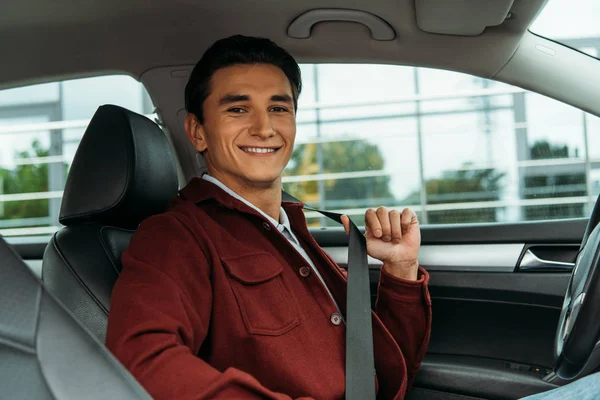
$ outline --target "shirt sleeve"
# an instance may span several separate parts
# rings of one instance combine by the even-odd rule
[[[109,349],[155,399],[229,399],[234,398],[291,400],[287,395],[270,391],[249,374],[233,368],[220,372],[196,356],[207,335],[211,315],[212,291],[210,280],[210,267],[204,252],[192,233],[175,216],[164,214],[151,218],[143,223],[133,236],[130,246],[123,255],[123,270],[117,281],[112,294],[106,345]]]
[[[431,302],[428,289],[429,275],[423,268],[419,267],[417,281],[412,281],[398,278],[388,273],[382,268],[380,277],[376,307],[378,315],[401,349],[405,359],[407,370],[407,390],[410,389],[429,344],[431,325]]]

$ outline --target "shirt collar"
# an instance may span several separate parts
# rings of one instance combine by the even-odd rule
[[[270,223],[279,228],[280,224],[291,231],[290,223],[286,213],[283,207],[280,207],[280,220],[279,222],[267,214],[250,202],[232,190],[223,183],[216,178],[211,176],[208,174],[203,174],[201,179],[211,182],[219,187],[228,194],[238,200],[242,202],[265,217]]]
[[[180,195],[184,198],[197,204],[210,200],[213,200],[228,208],[236,209],[242,212],[258,215],[266,218],[273,223],[274,219],[264,213],[259,209],[230,189],[221,182],[216,179],[205,174],[204,176],[211,179],[204,179],[197,177],[193,178],[184,188],[179,191]],[[291,225],[291,219],[297,220],[295,218],[290,218],[290,213],[295,214],[299,212],[303,217],[302,209],[304,204],[295,202],[282,201],[282,208],[287,212],[281,212],[280,223],[288,229]],[[273,225],[278,226],[276,222]]]

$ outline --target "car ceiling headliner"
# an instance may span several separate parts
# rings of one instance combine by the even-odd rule
[[[525,31],[544,4],[546,0],[515,0],[511,10],[515,17],[496,27],[489,27],[479,36],[456,36],[426,33],[417,27],[414,0],[314,0],[292,1],[257,0],[251,1],[222,0],[218,1],[184,0],[59,0],[50,2],[43,0],[3,0],[0,10],[0,88],[57,79],[108,73],[126,73],[138,78],[146,71],[158,67],[195,64],[206,48],[217,39],[237,33],[271,38],[292,53],[299,62],[371,62],[426,66],[466,72],[485,77],[493,77],[513,55]],[[321,23],[314,26],[310,39],[293,39],[287,36],[287,26],[302,13],[315,8],[343,8],[366,11],[385,19],[396,32],[396,40],[381,43],[372,39],[366,27],[350,22]]]

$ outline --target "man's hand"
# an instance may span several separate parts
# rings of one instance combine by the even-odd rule
[[[372,209],[367,210],[365,217],[367,251],[368,255],[383,262],[383,268],[392,275],[403,279],[416,280],[418,268],[418,255],[421,239],[418,219],[415,213],[407,208],[400,212],[396,210],[389,210],[385,207],[379,207],[376,211]],[[350,231],[350,222],[348,216],[342,216],[342,222],[347,235]]]

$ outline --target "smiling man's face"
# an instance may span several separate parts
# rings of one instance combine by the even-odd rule
[[[209,174],[216,178],[232,189],[253,187],[266,189],[280,183],[281,175],[291,156],[296,132],[295,113],[291,85],[283,71],[278,67],[268,64],[236,65],[217,70],[212,77],[210,84],[210,93],[203,105],[204,121],[202,125],[195,120],[191,122],[190,137],[196,149],[204,154]],[[196,117],[189,115],[188,119]]]

